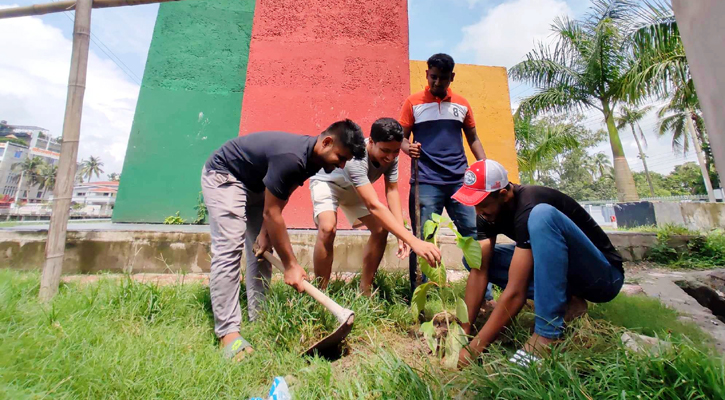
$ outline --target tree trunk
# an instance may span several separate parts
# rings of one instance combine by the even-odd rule
[[[76,167],[84,93],[85,89],[90,35],[91,15],[93,0],[78,0],[75,13],[74,30],[67,98],[62,136],[61,151],[59,161],[57,182],[54,192],[51,219],[45,251],[46,258],[41,279],[39,297],[41,301],[47,301],[53,298],[58,290],[62,268],[70,208]]]
[[[649,186],[651,197],[655,197],[655,193],[649,172],[644,152],[640,142],[638,138],[633,124],[630,125],[633,135],[639,151],[640,158],[642,159],[645,175]]]
[[[24,171],[21,171],[21,174],[18,185],[18,189],[16,193],[14,201],[14,205],[16,209],[19,207],[19,202],[18,202],[20,195],[22,191],[22,186],[24,182]]]
[[[686,129],[695,146],[695,150],[707,192],[709,201],[712,202],[716,202],[713,189],[708,170],[704,157],[698,136],[695,131],[694,125],[692,121],[692,113],[689,109],[685,118],[686,122]]]
[[[615,184],[617,192],[618,202],[629,202],[638,201],[639,197],[637,193],[632,173],[629,167],[615,123],[608,101],[602,101],[603,109],[609,135],[611,150],[612,148]]]

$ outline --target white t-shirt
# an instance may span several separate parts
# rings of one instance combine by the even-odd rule
[[[353,159],[347,162],[344,169],[337,168],[328,174],[322,169],[315,175],[310,178],[310,181],[322,181],[331,182],[343,188],[352,187],[359,187],[364,185],[373,183],[384,175],[387,182],[398,182],[398,156],[388,167],[376,167],[370,160],[366,150],[364,158],[359,160]],[[367,145],[370,139],[366,137],[365,144],[367,150]]]

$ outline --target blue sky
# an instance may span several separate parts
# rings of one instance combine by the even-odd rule
[[[409,0],[410,59],[423,60],[435,52],[446,52],[462,63],[510,67],[521,60],[537,41],[549,39],[549,25],[556,16],[581,17],[586,11],[590,2],[569,0]],[[91,53],[79,159],[95,154],[104,160],[106,173],[121,171],[141,79],[159,5],[150,5],[93,10]],[[0,37],[12,39],[0,44],[0,54],[7,56],[0,60],[0,118],[15,124],[40,125],[57,134],[61,132],[70,54],[73,13],[62,13],[36,17],[0,21]],[[666,173],[675,165],[695,158],[692,152],[685,158],[673,155],[668,138],[657,138],[653,132],[656,122],[653,113],[643,121],[642,126],[648,136],[651,170]],[[643,169],[636,155],[636,146],[629,132],[622,132],[621,136],[631,168],[636,171]],[[510,82],[512,108],[521,98],[533,93],[534,89],[518,82]],[[586,114],[585,125],[591,129],[602,127],[601,118],[594,111]],[[27,5],[49,0],[0,0],[0,6]],[[611,155],[608,144],[604,143],[595,150]]]

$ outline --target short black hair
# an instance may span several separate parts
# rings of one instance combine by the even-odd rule
[[[389,142],[391,141],[402,142],[403,138],[403,128],[398,121],[392,118],[380,118],[372,124],[370,137],[373,142]]]
[[[450,55],[442,53],[438,53],[433,55],[427,60],[427,64],[429,69],[434,67],[438,69],[443,72],[453,72],[454,67],[455,63],[453,59]]]
[[[354,158],[359,160],[364,158],[366,153],[365,148],[363,132],[359,125],[349,119],[345,119],[332,124],[321,134],[324,136],[335,136],[343,146],[350,150]]]

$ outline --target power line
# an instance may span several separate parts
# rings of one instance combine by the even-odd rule
[[[133,71],[130,67],[129,67],[107,46],[91,31],[90,36],[91,41],[113,62],[133,81],[137,84],[141,86],[141,79]],[[69,12],[62,12],[71,22],[74,22],[74,19],[70,17]],[[61,1],[59,0],[51,0],[54,2]]]

